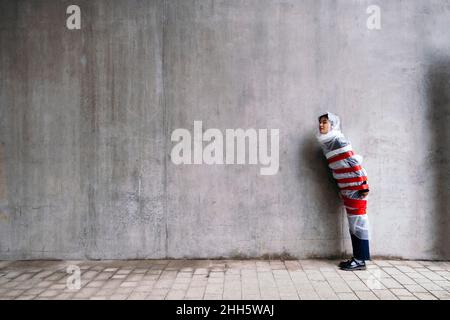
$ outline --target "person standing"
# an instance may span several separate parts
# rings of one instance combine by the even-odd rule
[[[369,190],[368,180],[366,171],[362,166],[362,157],[354,153],[351,144],[342,133],[340,129],[340,120],[338,116],[330,112],[319,116],[319,131],[317,138],[324,154],[327,159],[328,165],[340,189],[340,195],[346,210],[353,251],[353,257],[346,261],[340,262],[339,267],[343,270],[365,270],[366,266],[365,261],[370,260],[369,239],[369,222],[366,210]]]

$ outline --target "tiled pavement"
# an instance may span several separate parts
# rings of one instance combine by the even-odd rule
[[[326,260],[143,260],[132,261],[0,261],[0,299],[209,299],[337,299],[450,299],[450,262],[376,260],[369,262],[367,271],[344,272],[335,267],[338,261]],[[80,289],[72,288],[80,283]],[[80,282],[75,281],[78,273]]]

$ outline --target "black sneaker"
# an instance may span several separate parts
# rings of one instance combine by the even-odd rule
[[[364,261],[358,262],[353,258],[347,261],[339,263],[339,268],[342,270],[347,271],[362,270],[366,270],[366,265]]]
[[[350,261],[354,258],[350,259],[345,261],[343,261],[339,263],[339,268],[341,268],[346,265],[350,263],[352,262]]]

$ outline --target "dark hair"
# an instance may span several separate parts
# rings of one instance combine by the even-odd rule
[[[328,121],[328,114],[324,114],[320,116],[319,115],[318,121],[319,119],[319,123],[320,121],[324,116]]]

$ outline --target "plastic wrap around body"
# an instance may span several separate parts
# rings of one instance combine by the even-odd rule
[[[331,124],[331,130],[326,134],[318,134],[317,137],[328,162],[329,167],[332,171],[333,175],[337,182],[347,213],[350,231],[354,235],[360,239],[369,240],[369,223],[367,213],[366,215],[367,201],[368,197],[361,195],[361,191],[368,190],[367,174],[362,165],[363,158],[355,154],[350,142],[344,136],[340,130],[340,122],[338,117],[332,113],[328,113],[328,119]]]

